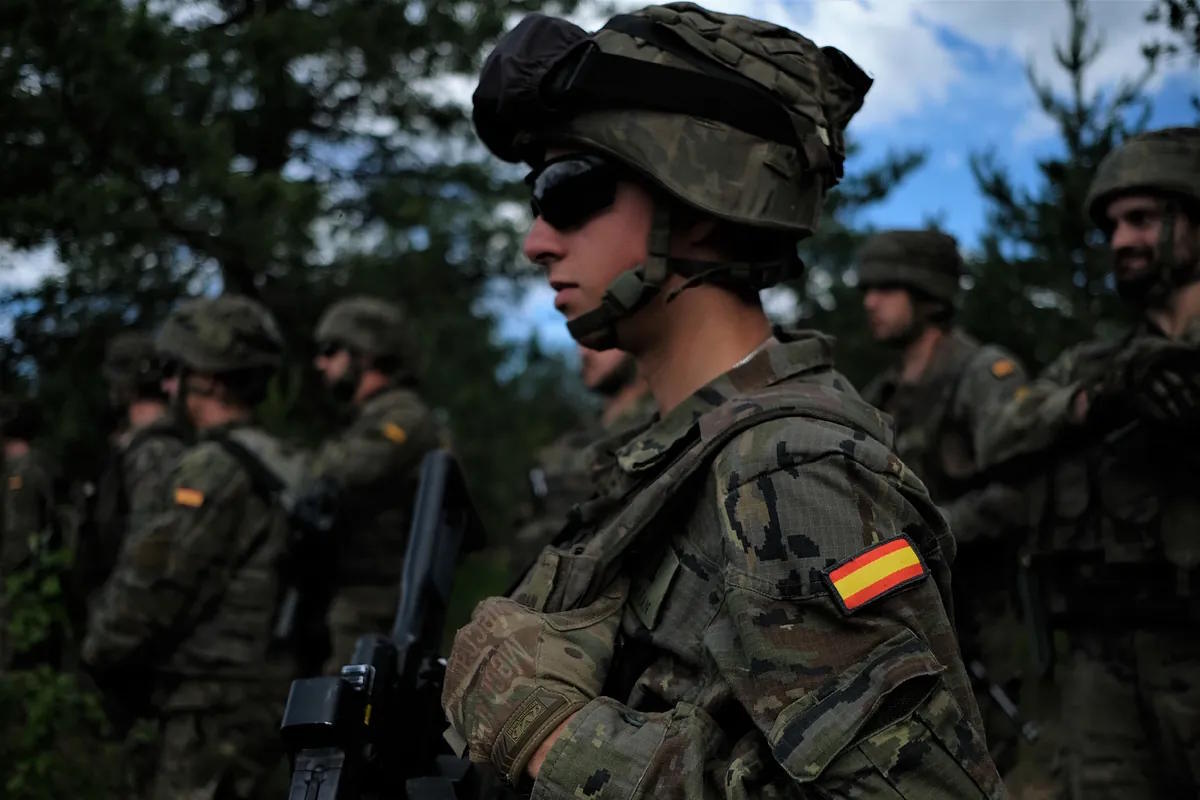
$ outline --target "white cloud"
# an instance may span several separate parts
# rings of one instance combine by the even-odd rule
[[[28,250],[16,250],[6,243],[0,241],[0,288],[11,290],[29,289],[35,287],[42,279],[63,274],[66,266],[58,259],[56,248],[50,243]]]

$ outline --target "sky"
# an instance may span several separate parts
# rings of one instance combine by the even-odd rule
[[[1054,62],[1054,44],[1065,39],[1069,19],[1064,0],[707,0],[709,8],[767,19],[801,32],[820,45],[835,45],[856,60],[875,80],[863,108],[851,123],[850,133],[862,149],[846,166],[848,173],[876,162],[891,149],[926,148],[927,163],[894,190],[886,201],[864,212],[856,222],[879,227],[913,226],[934,219],[969,251],[976,245],[985,220],[985,208],[968,169],[970,156],[993,148],[1018,182],[1027,185],[1036,181],[1036,160],[1056,149],[1054,125],[1037,106],[1024,72],[1028,63],[1057,89],[1066,90],[1065,78]],[[1105,46],[1086,91],[1102,91],[1144,69],[1140,46],[1155,33],[1142,19],[1150,0],[1091,0],[1090,15]],[[532,329],[551,344],[566,344],[565,328],[549,301],[549,289],[537,282],[532,291],[496,294],[483,305],[504,311],[503,337],[524,339]],[[1196,123],[1187,97],[1200,91],[1200,69],[1182,60],[1154,76],[1150,93],[1155,106],[1151,127]],[[33,254],[11,254],[0,245],[0,285],[29,285],[56,267],[52,249],[45,248]],[[645,4],[639,1],[618,0],[617,7],[631,9]],[[471,81],[462,80],[457,94],[468,95]],[[591,28],[603,20],[584,18],[580,22]]]
[[[993,149],[1019,186],[1037,183],[1036,159],[1055,153],[1057,146],[1054,124],[1039,108],[1026,76],[1027,64],[1060,92],[1069,89],[1065,76],[1055,62],[1054,46],[1067,38],[1068,14],[1064,0],[712,0],[704,4],[712,9],[762,18],[792,28],[820,44],[841,48],[875,79],[862,109],[851,122],[849,132],[861,149],[846,165],[847,174],[877,162],[890,150],[918,148],[928,151],[926,164],[894,189],[886,201],[863,212],[856,222],[881,228],[919,226],[930,220],[957,237],[966,252],[976,246],[985,223],[985,207],[969,169],[970,155]],[[1094,31],[1104,46],[1085,92],[1105,91],[1145,70],[1141,47],[1156,32],[1142,19],[1150,3],[1145,0],[1092,0],[1089,5]],[[1148,87],[1153,104],[1151,127],[1197,123],[1188,97],[1200,91],[1200,69],[1182,60],[1159,70]],[[561,318],[553,310],[549,288],[536,285],[521,298],[505,295],[495,300],[507,310],[502,336],[523,337],[532,327],[546,343],[569,346]],[[638,8],[643,2],[620,2],[621,8]]]

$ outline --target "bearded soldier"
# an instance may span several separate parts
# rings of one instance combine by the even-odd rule
[[[1021,664],[1019,645],[1024,641],[1017,619],[1013,591],[1017,555],[1010,542],[1023,526],[1019,491],[1002,483],[987,482],[978,465],[978,447],[1000,406],[1010,400],[1025,381],[1025,373],[1013,356],[995,345],[982,345],[953,323],[962,263],[954,238],[932,230],[892,230],[868,238],[858,254],[857,272],[870,331],[875,340],[897,349],[896,363],[865,387],[863,398],[892,415],[896,431],[896,453],[916,472],[949,519],[959,549],[953,566],[957,630],[965,657],[980,674],[975,685],[992,752],[999,762],[1012,755],[1016,728],[987,695],[990,682],[1016,690]]]
[[[585,388],[603,398],[601,412],[590,424],[568,432],[537,452],[537,467],[530,471],[530,487],[535,502],[530,514],[519,526],[514,538],[514,566],[523,571],[540,550],[562,527],[572,506],[591,497],[594,492],[589,446],[605,446],[604,441],[618,440],[632,429],[647,421],[654,413],[653,400],[631,356],[617,349],[598,351],[579,345],[580,375]]]
[[[126,332],[114,336],[108,345],[101,371],[108,386],[110,404],[122,414],[122,429],[114,436],[113,449],[96,489],[94,519],[87,538],[81,542],[77,562],[84,577],[84,592],[89,594],[103,583],[115,563],[121,542],[129,530],[141,527],[166,492],[165,482],[175,461],[185,448],[190,433],[169,408],[167,395],[163,388],[163,364],[155,350],[153,336],[144,332]]]
[[[1078,798],[1177,798],[1200,796],[1200,536],[1200,463],[1195,459],[1200,410],[1200,128],[1175,128],[1137,135],[1106,157],[1095,175],[1085,207],[1090,218],[1108,237],[1119,294],[1140,311],[1141,321],[1121,340],[1087,342],[1067,351],[1003,411],[984,440],[983,457],[988,462],[1041,470],[1046,478],[1045,498],[1036,511],[1042,522],[1028,547],[1029,575],[1046,670],[1051,667],[1057,707],[1047,711],[1059,724],[1063,792]]]
[[[870,80],[846,55],[771,24],[678,2],[616,17],[594,35],[560,19],[532,14],[503,39],[488,59],[474,97],[475,126],[487,147],[507,161],[527,161],[535,218],[523,249],[544,270],[574,338],[595,349],[617,346],[633,355],[654,396],[661,418],[631,435],[597,464],[599,497],[582,506],[509,597],[485,600],[455,639],[442,698],[458,745],[517,785],[532,782],[533,798],[833,796],[985,797],[1003,791],[984,744],[977,710],[950,625],[948,567],[954,540],[917,478],[893,455],[887,422],[831,367],[832,342],[821,334],[770,329],[757,290],[799,274],[795,241],[813,232],[824,195],[842,173],[844,126],[861,105]]]
[[[353,297],[337,302],[324,313],[315,330],[318,352],[315,364],[333,395],[352,410],[353,418],[348,427],[324,442],[313,460],[311,492],[331,494],[337,507],[332,592],[327,618],[332,646],[330,672],[350,661],[359,636],[390,631],[395,615],[417,469],[423,455],[438,444],[437,424],[416,390],[402,312],[395,305],[375,298]]]
[[[280,596],[280,562],[287,544],[287,518],[266,487],[268,473],[298,481],[301,466],[279,442],[252,423],[253,409],[265,396],[269,379],[281,363],[282,342],[275,320],[256,302],[238,295],[187,301],[169,316],[158,335],[158,349],[178,361],[177,402],[197,432],[197,442],[182,454],[166,479],[166,489],[150,519],[127,537],[114,570],[93,607],[82,654],[100,672],[150,668],[152,681],[146,689],[160,724],[158,767],[150,795],[155,798],[241,798],[252,796],[281,755],[276,730],[290,666],[272,651],[272,626]]]

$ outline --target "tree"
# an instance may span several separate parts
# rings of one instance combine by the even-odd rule
[[[1084,201],[1098,162],[1126,137],[1144,128],[1151,108],[1144,92],[1153,64],[1137,78],[1126,80],[1109,90],[1089,90],[1086,76],[1102,51],[1103,42],[1093,34],[1085,0],[1066,0],[1071,22],[1067,40],[1055,48],[1056,62],[1067,76],[1070,89],[1062,96],[1030,66],[1026,71],[1040,108],[1058,125],[1061,152],[1038,161],[1039,184],[1030,191],[1016,186],[995,152],[977,153],[972,160],[972,171],[989,208],[979,257],[970,265],[975,286],[967,295],[961,316],[966,327],[982,339],[1004,343],[1032,367],[1043,365],[1071,344],[1103,334],[1128,314],[1113,293],[1107,251],[1099,234],[1085,218]]]
[[[1162,56],[1168,59],[1184,58],[1194,67],[1200,65],[1200,0],[1156,0],[1153,6],[1146,14],[1146,21],[1156,27],[1165,27],[1168,32],[1168,38],[1155,40],[1144,47],[1145,54],[1151,62]],[[1200,93],[1192,95],[1191,103],[1200,122]]]

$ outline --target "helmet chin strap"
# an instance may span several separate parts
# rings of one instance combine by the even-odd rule
[[[1200,264],[1183,265],[1179,263],[1175,250],[1175,239],[1176,221],[1181,209],[1180,204],[1171,198],[1164,202],[1162,214],[1163,220],[1160,229],[1152,272],[1150,276],[1118,284],[1118,292],[1123,298],[1141,305],[1153,307],[1164,304],[1174,291],[1200,280]]]

